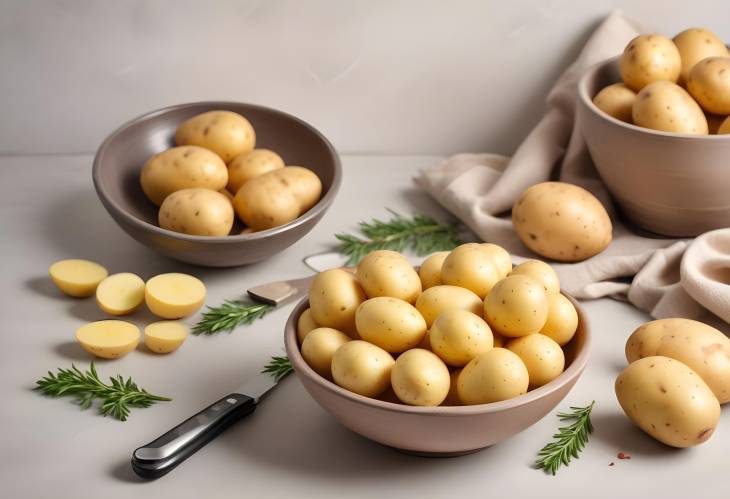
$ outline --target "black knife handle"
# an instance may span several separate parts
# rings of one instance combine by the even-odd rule
[[[222,398],[149,443],[136,449],[133,453],[131,462],[133,469],[141,478],[153,479],[165,475],[231,425],[243,417],[253,412],[256,407],[256,401],[249,396],[233,393]]]

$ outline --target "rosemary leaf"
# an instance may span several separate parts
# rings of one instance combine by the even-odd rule
[[[552,436],[554,441],[544,446],[538,453],[537,459],[534,464],[537,469],[543,469],[546,473],[555,475],[558,469],[562,465],[568,466],[572,458],[578,459],[588,440],[588,436],[593,430],[590,415],[595,403],[593,400],[587,407],[570,407],[572,412],[561,412],[556,415],[562,421],[573,421],[569,426],[559,427],[558,432]]]
[[[248,325],[262,317],[271,310],[275,306],[265,303],[249,302],[234,300],[228,300],[216,307],[210,307],[203,313],[202,318],[192,329],[193,334],[197,335],[204,334],[209,335],[224,331],[231,331],[240,325]]]
[[[271,375],[277,383],[282,379],[293,372],[292,364],[287,356],[273,356],[270,361],[261,372],[266,373]]]

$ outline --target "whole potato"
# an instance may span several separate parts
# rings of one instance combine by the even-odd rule
[[[632,111],[634,124],[643,127],[661,131],[699,135],[707,134],[709,130],[706,118],[700,107],[684,89],[674,83],[666,81],[657,81],[646,86],[639,93]]]
[[[690,71],[695,64],[704,59],[710,57],[724,57],[728,56],[728,50],[723,41],[715,34],[709,30],[702,28],[691,28],[681,32],[672,39],[679,52],[681,59],[681,70],[679,80],[681,84],[687,81]]]
[[[398,399],[405,404],[417,406],[436,406],[442,403],[448,394],[450,385],[450,374],[448,369],[441,359],[432,352],[422,349],[411,349],[401,354],[396,360],[391,372],[391,385]]]
[[[227,163],[239,155],[254,149],[256,140],[256,136],[252,125],[241,115],[230,111],[214,110],[197,115],[183,122],[177,129],[175,135],[175,141],[178,146],[187,145],[195,145],[211,150],[223,159]]]
[[[233,209],[227,198],[218,192],[203,188],[190,188],[177,191],[169,195],[161,205],[158,216],[159,224],[162,228],[191,235],[208,236],[225,236],[229,234],[233,225],[234,217]]]
[[[335,329],[323,327],[313,329],[305,338],[301,346],[301,352],[302,356],[309,366],[321,376],[328,379],[332,379],[331,365],[333,356],[338,349],[344,344],[352,340],[350,337],[344,333]]]
[[[318,327],[312,316],[310,307],[308,308],[299,316],[297,323],[297,337],[300,344],[304,341],[305,337],[314,329]]]
[[[687,88],[690,94],[704,110],[710,113],[725,115],[730,114],[730,57],[712,57],[701,60],[691,68],[687,82]]]
[[[471,290],[478,296],[483,299],[496,283],[505,276],[510,269],[506,271],[503,262],[498,261],[492,249],[488,249],[477,243],[467,243],[455,248],[444,260],[441,273],[441,277],[444,284],[457,286]]]
[[[450,366],[462,367],[475,357],[490,350],[493,346],[493,338],[491,330],[485,321],[477,315],[461,309],[450,309],[440,314],[433,323],[429,332],[429,341],[431,350]]]
[[[507,345],[507,349],[518,355],[524,363],[528,371],[530,388],[536,388],[545,385],[556,378],[563,372],[565,364],[565,357],[560,345],[550,338],[539,333],[535,333],[512,340]]]
[[[631,89],[638,92],[647,85],[656,81],[665,80],[676,82],[680,74],[682,64],[680,54],[674,43],[664,36],[653,34],[640,35],[631,40],[624,50],[620,60],[620,72],[623,82]]]
[[[397,252],[388,250],[377,250],[366,255],[357,266],[356,275],[366,294],[370,298],[384,296],[399,298],[409,303],[414,303],[421,292],[421,282],[419,276],[406,258]]]
[[[720,415],[720,405],[710,389],[697,373],[683,363],[667,357],[651,356],[633,362],[620,373],[615,382],[616,396],[622,408],[628,417],[645,432],[664,444],[675,447],[688,447],[700,444],[710,438],[716,428]]]
[[[355,316],[357,308],[366,300],[366,296],[356,279],[352,274],[340,269],[331,269],[320,273],[314,278],[309,294],[309,301],[311,313],[315,323],[321,326],[328,327],[347,332],[355,331]]]
[[[508,275],[523,275],[531,278],[543,286],[545,292],[549,294],[554,293],[560,293],[560,283],[557,275],[553,269],[547,264],[539,260],[527,260],[514,268]]]
[[[548,306],[547,295],[541,285],[532,279],[523,275],[512,275],[498,282],[486,298],[484,302],[484,316],[491,329],[504,336],[511,337],[518,337],[536,333],[541,330],[546,322],[548,313]]]
[[[541,256],[562,262],[574,262],[587,259],[603,251],[612,240],[612,226],[611,221],[603,205],[591,193],[576,185],[560,182],[545,182],[531,186],[522,194],[513,207],[512,214],[513,225],[521,241],[531,250]]]
[[[423,261],[419,270],[419,275],[422,285],[422,289],[427,289],[431,287],[443,284],[441,274],[443,263],[449,253],[448,251],[440,251],[432,254]]]
[[[376,397],[386,391],[391,385],[391,372],[395,362],[392,356],[384,350],[370,343],[360,340],[353,340],[342,345],[334,354],[331,365],[332,375],[336,384],[352,392],[368,397]]]
[[[593,103],[602,111],[615,118],[628,123],[632,123],[632,107],[636,100],[636,93],[625,85],[621,83],[616,83],[603,88],[593,99]]]
[[[730,134],[730,116],[728,116],[720,125],[717,131],[717,134]]]
[[[320,179],[315,173],[308,169],[300,166],[286,166],[283,168],[275,170],[269,173],[282,185],[287,187],[292,193],[299,203],[300,214],[305,213],[319,201],[322,191],[322,185]]]
[[[459,309],[466,310],[475,314],[481,316],[483,312],[483,302],[477,295],[468,289],[447,285],[440,285],[429,288],[419,295],[415,305],[418,310],[424,318],[429,328],[435,320],[442,312],[452,309]]]
[[[155,155],[146,161],[141,171],[140,180],[141,186],[146,196],[155,204],[160,206],[167,196],[182,189],[198,187],[211,189],[217,191],[224,188],[228,180],[228,172],[225,164],[220,157],[208,150],[197,146],[182,146],[169,149]]]
[[[274,176],[276,170],[251,179],[241,186],[234,197],[233,203],[236,213],[243,222],[254,231],[260,231],[283,225],[296,219],[301,213],[300,203],[290,188],[286,185],[282,184],[279,178]]]
[[[483,252],[490,256],[500,275],[503,277],[507,276],[513,267],[511,257],[509,253],[505,249],[498,245],[490,243],[482,243],[478,245]]]
[[[642,358],[655,355],[673,358],[685,364],[695,371],[706,382],[721,404],[730,402],[730,339],[718,330],[704,323],[684,318],[672,318],[652,321],[642,325],[634,331],[627,341],[625,349],[626,357],[630,363]]]
[[[466,405],[485,404],[510,399],[526,393],[528,388],[529,380],[528,371],[520,357],[505,348],[494,348],[472,360],[462,369],[458,377],[457,384],[457,389],[459,400]]]
[[[540,331],[540,333],[552,339],[561,346],[565,345],[574,337],[578,324],[578,316],[575,308],[568,298],[558,292],[547,296],[548,306],[548,313],[546,322]]]
[[[240,154],[233,159],[228,166],[228,187],[229,191],[235,194],[241,186],[249,180],[253,178],[277,169],[283,168],[285,165],[281,157],[273,151],[266,149],[254,149],[254,150]]]
[[[357,331],[362,339],[374,344],[391,353],[399,353],[415,347],[422,342],[426,333],[426,323],[424,319],[415,307],[406,301],[397,298],[387,297],[375,297],[365,301],[357,308],[355,318]]]

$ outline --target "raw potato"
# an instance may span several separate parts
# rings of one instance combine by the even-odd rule
[[[332,372],[331,368],[333,355],[340,347],[351,340],[349,336],[339,330],[323,327],[312,330],[305,338],[301,347],[301,352],[302,356],[309,366],[321,376],[328,379],[332,379]]]
[[[708,57],[728,57],[728,50],[723,41],[715,34],[707,29],[699,28],[692,28],[681,32],[672,39],[679,52],[681,57],[681,70],[679,80],[681,84],[687,81],[690,71],[695,64]]]
[[[87,297],[94,294],[99,283],[108,276],[108,272],[106,268],[92,261],[80,259],[69,259],[56,262],[49,267],[49,274],[54,284],[64,293],[73,297]]]
[[[559,293],[547,295],[548,305],[548,313],[546,322],[540,331],[540,333],[550,338],[562,346],[566,345],[573,337],[577,330],[578,322],[578,316],[575,308],[568,298]]]
[[[667,80],[671,82],[676,82],[680,74],[682,62],[679,51],[672,41],[662,35],[650,34],[648,35],[639,35],[629,42],[620,58],[620,71],[623,82],[631,89],[638,92],[647,85],[653,82],[661,80]]]
[[[462,367],[477,356],[487,352],[493,347],[493,336],[491,330],[485,321],[477,315],[467,311],[458,309],[451,309],[440,314],[433,323],[429,332],[430,349],[446,363],[451,366]]]
[[[483,307],[483,302],[477,295],[468,289],[447,285],[440,285],[429,288],[419,295],[415,305],[417,309],[424,318],[428,327],[430,327],[437,317],[443,312],[450,309],[459,309],[466,310],[480,316],[482,315]]]
[[[730,134],[730,116],[728,116],[722,123],[719,127],[717,131],[717,134]]]
[[[233,205],[233,201],[234,197],[228,189],[224,188],[218,191],[218,192],[226,197],[231,204],[232,207]]]
[[[546,322],[548,313],[548,305],[547,296],[541,284],[523,275],[513,275],[506,278],[497,283],[484,302],[484,316],[491,329],[504,336],[511,337],[520,337],[540,331]]]
[[[170,353],[178,349],[185,341],[188,333],[187,328],[183,323],[176,321],[159,321],[147,325],[144,330],[144,344],[150,351],[161,354]]]
[[[145,288],[145,301],[147,306],[152,313],[164,319],[177,319],[187,317],[198,311],[205,301],[206,289],[202,281],[190,275],[179,273],[167,273],[158,275],[147,281]]]
[[[499,257],[493,249],[494,245],[488,246],[476,243],[467,243],[456,248],[444,259],[441,275],[444,284],[457,286],[471,290],[482,299],[489,293],[493,286],[511,270],[511,261],[507,269],[503,259]]]
[[[251,124],[242,116],[231,111],[215,110],[197,115],[183,122],[176,130],[175,139],[177,145],[196,145],[211,150],[223,159],[227,163],[239,155],[254,149],[256,140],[255,132]]]
[[[322,185],[320,179],[315,173],[308,169],[300,166],[288,166],[271,172],[271,175],[290,190],[299,204],[300,214],[305,213],[319,201],[322,191]]]
[[[145,297],[145,282],[138,276],[132,273],[118,273],[110,276],[103,280],[96,289],[96,301],[101,310],[112,315],[125,315],[130,313],[137,309],[144,301]]]
[[[300,316],[297,323],[297,337],[300,344],[304,341],[305,337],[314,329],[319,327],[314,320],[311,313],[311,309],[307,308]]]
[[[549,294],[560,293],[560,283],[557,275],[553,269],[547,264],[539,260],[527,260],[514,268],[509,275],[523,275],[531,278],[543,286],[545,292]]]
[[[357,267],[356,275],[366,294],[370,298],[385,296],[399,298],[411,304],[415,302],[422,290],[420,278],[408,260],[402,255],[394,251],[386,250],[377,250],[366,255],[360,262]]]
[[[494,348],[469,362],[458,377],[457,388],[459,398],[463,404],[470,405],[490,403],[510,399],[526,393],[528,388],[529,381],[528,372],[522,360],[515,353],[503,348]]]
[[[615,118],[628,123],[632,123],[632,107],[636,100],[636,93],[625,85],[621,83],[615,83],[604,88],[594,97],[593,102],[600,110]]]
[[[444,401],[449,391],[451,381],[449,371],[441,359],[432,352],[422,349],[411,349],[399,356],[393,366],[391,374],[391,382],[393,390],[400,401],[408,405],[421,406],[437,406]]]
[[[391,385],[391,372],[395,362],[392,356],[384,350],[363,340],[353,340],[342,345],[334,354],[331,365],[333,378],[336,384],[352,392],[368,397],[374,398],[386,391]]]
[[[700,444],[710,438],[716,428],[720,415],[720,405],[710,389],[697,373],[683,363],[667,357],[653,356],[635,361],[623,370],[616,379],[615,388],[617,398],[626,415],[639,427],[654,438],[670,446],[683,448]]]
[[[547,336],[537,333],[525,336],[512,340],[508,343],[507,348],[520,357],[527,368],[530,388],[536,388],[544,385],[555,379],[563,372],[565,364],[564,354],[559,344]]]
[[[128,322],[117,320],[103,320],[89,323],[77,329],[76,334],[76,339],[85,350],[98,357],[110,359],[118,358],[125,355],[136,348],[139,342],[140,332],[138,327]]]
[[[611,221],[603,205],[591,193],[576,185],[560,182],[544,182],[532,186],[523,193],[513,207],[512,214],[513,225],[521,241],[532,251],[542,256],[564,262],[574,262],[587,259],[603,251],[612,240],[612,226]]]
[[[625,351],[627,360],[631,363],[645,357],[658,355],[673,358],[685,364],[692,369],[706,382],[721,404],[730,402],[730,339],[718,330],[701,322],[680,318],[654,320],[637,328],[627,341]]]
[[[205,188],[217,191],[225,188],[228,181],[228,173],[226,165],[218,155],[204,148],[195,146],[182,146],[169,149],[153,156],[145,162],[141,172],[140,180],[142,188],[147,197],[159,207],[169,195],[179,190],[196,187]]]
[[[491,243],[482,243],[479,245],[481,250],[491,257],[499,272],[503,277],[508,275],[513,268],[510,254],[502,247]]]
[[[710,113],[725,115],[730,114],[730,57],[710,57],[699,62],[691,69],[687,83],[687,88],[690,94],[704,110]]]
[[[253,178],[285,166],[284,162],[280,156],[271,150],[265,149],[256,149],[242,154],[235,157],[228,166],[228,188],[230,192],[237,193],[238,189],[249,180]]]
[[[312,317],[317,325],[329,327],[350,333],[355,330],[355,316],[357,308],[366,300],[365,292],[352,274],[340,269],[331,269],[318,274],[313,281],[309,294],[309,301]]]
[[[421,280],[422,288],[424,290],[434,286],[443,284],[441,276],[442,266],[444,261],[449,254],[449,251],[440,251],[432,254],[424,260],[419,269],[419,276]]]
[[[633,120],[636,125],[647,128],[666,132],[670,132],[699,135],[708,134],[709,130],[706,117],[697,102],[681,87],[674,83],[666,81],[658,81],[646,86],[639,92],[636,103],[633,108]]]
[[[463,369],[456,369],[450,372],[450,385],[448,394],[444,400],[441,405],[444,406],[458,406],[463,405],[459,398],[458,391],[458,378],[462,370]]]
[[[159,215],[159,224],[162,228],[181,233],[200,236],[225,236],[230,233],[234,220],[234,211],[230,201],[222,193],[202,188],[191,188],[177,191],[167,197],[160,208]]]
[[[423,341],[427,328],[425,320],[414,306],[401,299],[389,297],[375,297],[365,301],[357,308],[355,318],[357,331],[361,338],[391,353],[400,353],[417,346]]]

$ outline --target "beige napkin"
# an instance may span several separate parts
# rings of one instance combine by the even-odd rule
[[[703,275],[710,245],[705,244],[686,252],[691,241],[645,237],[629,230],[615,215],[615,209],[591,161],[576,121],[577,82],[586,67],[621,53],[627,42],[639,33],[638,29],[620,13],[614,12],[593,33],[578,58],[557,81],[548,96],[546,114],[519,147],[512,158],[491,154],[459,154],[421,173],[415,180],[424,190],[466,224],[483,240],[499,244],[518,257],[535,257],[518,239],[507,214],[518,197],[528,186],[555,178],[582,186],[596,195],[608,209],[614,223],[613,242],[604,252],[586,261],[573,264],[553,264],[565,289],[578,298],[585,299],[607,296],[626,300],[655,317],[687,317],[707,320],[705,307],[729,321],[730,290],[727,285],[717,286],[721,270],[709,278]],[[692,265],[685,263],[680,279],[680,266],[685,252],[692,255]],[[714,236],[725,240],[730,254],[730,232]]]

